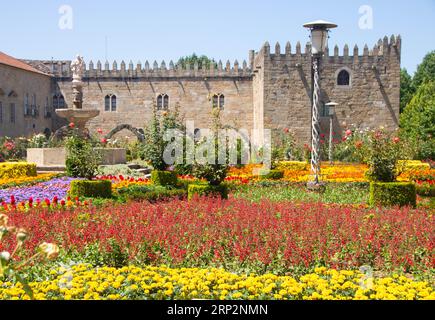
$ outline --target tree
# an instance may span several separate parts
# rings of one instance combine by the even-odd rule
[[[199,69],[204,68],[204,67],[209,68],[212,63],[214,64],[215,68],[217,68],[217,65],[214,59],[211,59],[204,55],[200,56],[197,56],[194,52],[192,55],[183,57],[178,60],[177,65],[185,68],[188,63],[192,69],[195,64],[197,61]]]
[[[404,110],[406,106],[411,100],[416,91],[414,86],[412,77],[409,74],[406,69],[402,69],[401,72],[400,76],[401,80],[400,95],[400,112],[401,114]]]
[[[435,81],[435,51],[430,51],[424,58],[422,62],[418,67],[413,79],[413,85],[416,89],[425,82],[431,81]]]
[[[401,117],[400,125],[402,130],[402,135],[407,138],[411,139],[416,146],[418,146],[417,157],[421,159],[435,159],[435,88],[435,81],[429,81],[421,85],[412,99],[406,107]]]

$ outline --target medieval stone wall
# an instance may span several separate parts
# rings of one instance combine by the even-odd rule
[[[343,48],[343,55],[339,56],[339,47],[334,47],[334,53],[331,57],[328,50],[322,60],[320,70],[321,74],[322,100],[323,104],[334,100],[338,104],[334,118],[334,131],[339,134],[348,126],[353,125],[362,128],[383,126],[390,129],[397,128],[399,115],[400,93],[400,59],[401,39],[392,36],[389,42],[388,38],[379,41],[370,52],[366,45],[361,56],[357,47],[354,48],[353,55],[349,55],[349,49],[347,45]],[[298,139],[303,142],[308,142],[310,138],[312,81],[310,49],[308,43],[303,54],[300,44],[296,44],[296,52],[292,53],[290,42],[286,44],[285,53],[281,53],[280,44],[275,45],[275,54],[270,54],[270,46],[267,42],[255,57],[254,73],[265,76],[262,83],[256,83],[254,78],[254,93],[258,90],[262,91],[264,95],[263,105],[254,103],[254,114],[263,113],[265,128],[276,129],[288,128],[294,131]],[[350,84],[346,86],[337,86],[337,76],[342,69],[350,73]],[[321,119],[322,125],[322,133],[329,135],[329,118],[325,117]]]

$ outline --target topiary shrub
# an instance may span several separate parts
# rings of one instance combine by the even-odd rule
[[[156,185],[167,186],[176,186],[178,180],[177,175],[175,172],[169,171],[163,171],[155,170],[151,172],[151,179],[152,183]]]
[[[70,189],[69,194],[72,197],[79,197],[102,198],[112,198],[112,185],[111,181],[107,180],[99,180],[95,181],[83,180],[73,180],[70,185]]]
[[[263,173],[265,174],[260,174],[259,178],[262,180],[279,180],[283,178],[284,176],[284,171],[274,169],[276,170],[270,170],[268,173],[264,172]]]
[[[416,206],[416,188],[414,183],[402,183],[398,182],[392,183],[372,182],[370,185],[370,190],[369,205],[372,206],[401,206],[399,207],[410,205],[414,207]]]
[[[191,200],[195,195],[202,196],[220,197],[223,199],[228,199],[228,189],[227,185],[223,184],[218,185],[202,184],[190,184],[188,187],[188,199]]]
[[[35,163],[19,162],[3,162],[5,163],[0,163],[0,179],[7,179],[18,178],[28,176],[37,176],[37,167]]]

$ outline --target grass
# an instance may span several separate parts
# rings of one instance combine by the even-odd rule
[[[268,183],[260,183],[253,185],[245,185],[238,188],[234,191],[233,196],[236,198],[242,198],[251,200],[256,202],[262,199],[267,199],[278,202],[282,201],[305,202],[318,202],[344,204],[364,204],[368,202],[369,186],[367,183],[354,183],[350,184],[346,183],[331,183],[326,185],[326,190],[323,194],[311,192],[306,188],[305,184],[295,184],[278,182],[276,183],[266,182]]]

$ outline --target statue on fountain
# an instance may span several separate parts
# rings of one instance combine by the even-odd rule
[[[83,84],[82,79],[85,73],[85,63],[83,58],[78,54],[72,62],[70,66],[72,73],[72,87],[73,91],[72,108],[62,109],[57,109],[56,113],[59,117],[64,118],[70,123],[74,123],[74,126],[80,130],[83,135],[88,135],[86,128],[86,124],[90,119],[94,118],[99,115],[100,111],[93,109],[82,109],[83,103]],[[57,131],[55,135],[58,138],[64,137],[66,132],[68,131],[68,126],[65,126]]]

